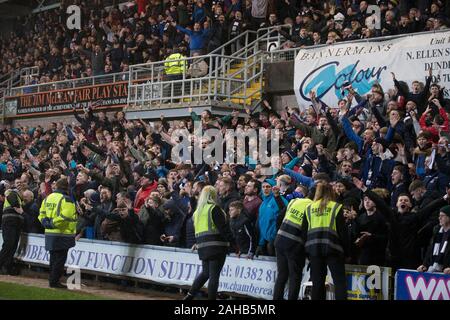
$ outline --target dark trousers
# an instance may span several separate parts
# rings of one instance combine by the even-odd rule
[[[216,300],[217,293],[219,282],[220,274],[226,258],[225,255],[217,259],[211,260],[202,260],[202,272],[198,275],[194,281],[190,290],[190,294],[194,295],[198,292],[209,279],[208,286],[208,300]]]
[[[343,258],[338,256],[329,256],[327,257],[310,257],[310,267],[311,279],[313,284],[312,291],[312,300],[326,300],[326,292],[325,283],[327,272],[327,264],[330,270],[335,288],[335,300],[347,300],[347,289],[345,271],[345,262]]]
[[[288,291],[288,300],[298,300],[299,293],[304,265],[305,263],[305,255],[303,250],[297,250],[276,248],[277,270],[278,273],[274,288],[273,300],[283,300],[285,286],[287,282],[289,286]]]
[[[61,277],[64,273],[64,267],[67,257],[68,253],[68,249],[64,249],[62,250],[50,250],[50,266],[49,283],[50,285],[54,285],[58,283]]]
[[[2,248],[0,252],[0,269],[5,268],[9,273],[12,269],[14,259],[14,255],[17,249],[20,238],[22,227],[22,223],[14,221],[6,221],[2,223],[2,229],[3,243]]]

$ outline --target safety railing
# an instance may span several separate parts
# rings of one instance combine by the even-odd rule
[[[53,82],[38,84],[30,84],[17,87],[10,89],[10,96],[14,96],[26,94],[30,94],[51,91],[76,88],[92,86],[128,81],[129,77],[129,72],[122,72],[113,74],[101,75],[92,77],[75,79]]]
[[[129,93],[128,102],[131,107],[136,107],[152,104],[158,105],[163,104],[188,102],[221,101],[230,102],[234,99],[249,100],[259,92],[258,88],[247,93],[247,88],[251,82],[262,82],[262,55],[255,54],[251,59],[211,54],[202,56],[186,58],[173,61],[176,65],[186,65],[180,74],[166,74],[165,62],[157,62],[149,64],[130,66]],[[238,63],[243,67],[232,73],[233,67]],[[196,68],[202,72],[195,72]]]

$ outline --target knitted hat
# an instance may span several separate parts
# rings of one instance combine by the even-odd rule
[[[443,207],[440,209],[440,213],[441,212],[445,214],[449,217],[450,217],[450,205],[448,205]]]

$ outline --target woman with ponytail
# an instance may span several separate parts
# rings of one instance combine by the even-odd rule
[[[233,243],[233,237],[225,213],[217,204],[217,190],[212,186],[205,186],[201,192],[196,209],[193,216],[197,251],[198,249],[199,258],[202,262],[202,272],[197,276],[184,300],[192,300],[197,292],[201,289],[208,279],[208,300],[215,300],[219,283],[220,274],[226,258],[229,248],[230,242]]]
[[[319,182],[316,187],[314,201],[306,208],[302,228],[306,235],[305,251],[309,258],[310,262],[310,272],[313,285],[312,290],[312,300],[324,300],[326,296],[325,285],[325,281],[327,273],[327,266],[329,267],[335,288],[335,296],[336,300],[346,300],[347,296],[347,290],[345,274],[345,255],[347,244],[345,226],[342,205],[335,202],[336,196],[331,185],[327,183]]]

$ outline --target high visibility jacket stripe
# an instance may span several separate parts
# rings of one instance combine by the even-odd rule
[[[284,222],[283,220],[283,224],[286,224],[293,227],[297,229],[300,229],[301,231],[301,225],[296,224],[289,220],[285,220]]]
[[[279,230],[277,234],[288,238],[298,242],[303,243],[303,239],[300,237],[294,235],[283,230]]]
[[[320,239],[318,239],[308,240],[305,245],[305,247],[308,247],[321,244],[326,245],[338,251],[343,253],[344,251],[342,247],[342,246],[339,245],[334,243],[331,240],[324,238]]]
[[[71,234],[56,232],[54,232],[50,229],[46,229],[45,232],[46,235],[50,236],[54,236],[71,237],[75,237],[75,234]]]
[[[312,230],[308,231],[308,235],[313,235],[315,233],[323,232],[327,232],[335,235],[338,236],[338,234],[335,230],[331,230],[328,228],[316,228],[314,229],[310,229]]]
[[[202,248],[210,246],[223,246],[227,247],[229,246],[229,242],[219,241],[210,241],[206,242],[198,243],[197,246],[198,248]]]
[[[20,214],[15,214],[12,213],[8,214],[4,214],[2,215],[2,219],[6,218],[10,218],[14,217],[15,218],[24,219],[24,217]]]

